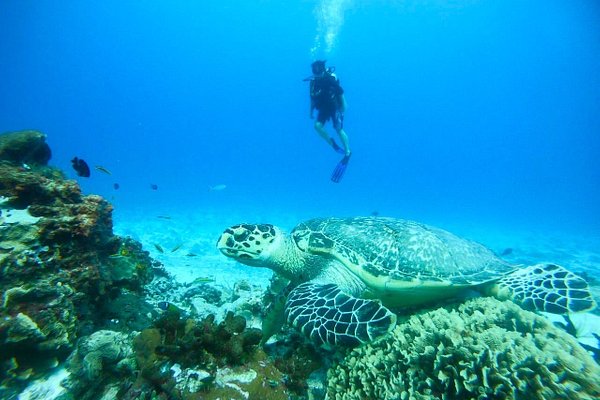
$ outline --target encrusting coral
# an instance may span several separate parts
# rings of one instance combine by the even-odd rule
[[[396,399],[409,400],[442,399],[596,399],[600,398],[600,368],[572,337],[552,325],[549,321],[510,302],[501,302],[492,298],[476,298],[459,305],[422,313],[411,317],[404,324],[399,324],[391,334],[354,350],[328,372],[328,399]]]

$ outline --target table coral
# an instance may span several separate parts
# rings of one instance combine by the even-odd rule
[[[600,397],[600,368],[572,337],[555,327],[548,321],[509,302],[501,302],[492,298],[477,298],[462,304],[414,315],[388,335],[354,350],[328,372],[328,399],[404,399],[408,400],[435,399],[569,399],[596,399]]]

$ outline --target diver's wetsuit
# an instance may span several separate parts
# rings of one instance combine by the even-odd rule
[[[343,128],[343,114],[339,108],[340,104],[338,99],[344,92],[337,78],[333,75],[329,73],[325,73],[322,77],[314,77],[310,82],[310,95],[314,106],[318,111],[317,121],[323,124],[330,118],[333,124],[334,129],[338,130]]]

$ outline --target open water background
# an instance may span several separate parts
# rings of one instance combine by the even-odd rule
[[[273,213],[297,217],[378,214],[418,220],[466,233],[476,224],[479,230],[526,229],[595,239],[600,235],[600,7],[593,1],[260,1],[29,1],[4,1],[0,9],[0,132],[35,128],[46,133],[54,154],[51,162],[76,178],[69,161],[74,155],[111,170],[110,176],[94,170],[91,179],[78,178],[87,193],[101,193],[115,204],[117,222],[132,213],[185,212],[247,216],[248,221]],[[314,132],[308,114],[308,87],[302,79],[310,74],[310,63],[317,57],[336,67],[349,105],[344,124],[354,153],[342,183],[332,184],[328,177],[339,158]],[[227,184],[225,191],[208,191],[210,185]]]

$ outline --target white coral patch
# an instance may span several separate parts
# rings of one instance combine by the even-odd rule
[[[18,396],[18,400],[53,400],[58,398],[66,392],[66,389],[60,384],[71,374],[64,369],[60,369],[46,379],[42,379],[35,381],[31,384]]]
[[[0,225],[11,225],[15,224],[30,225],[36,224],[40,218],[38,217],[34,217],[29,213],[28,209],[21,210],[15,209],[0,209]],[[5,198],[0,198],[0,204],[2,204],[2,199]]]

